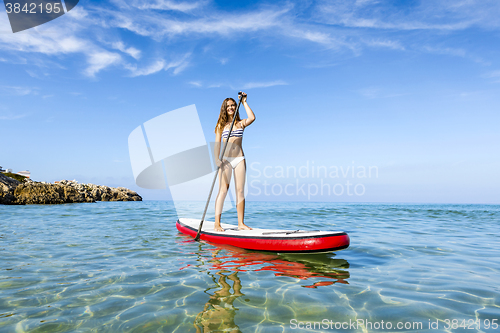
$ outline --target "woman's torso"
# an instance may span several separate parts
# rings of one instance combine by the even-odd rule
[[[242,147],[242,143],[244,128],[239,124],[235,124],[233,127],[224,155],[226,157],[235,157],[244,156]],[[230,124],[224,128],[221,134],[221,144],[225,143],[227,139],[230,127]]]

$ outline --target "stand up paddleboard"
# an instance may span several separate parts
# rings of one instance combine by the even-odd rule
[[[214,222],[204,221],[203,227],[200,234],[200,239],[205,241],[222,244],[226,244],[245,249],[252,250],[285,253],[297,253],[328,252],[341,250],[347,248],[350,243],[349,236],[344,232],[322,231],[262,229],[255,228],[252,230],[239,230],[236,225],[221,223],[224,232],[214,231]],[[201,220],[182,218],[176,222],[176,228],[182,233],[194,237],[196,237]]]

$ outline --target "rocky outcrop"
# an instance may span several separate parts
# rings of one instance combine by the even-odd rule
[[[114,188],[106,186],[101,185],[87,184],[80,184],[74,181],[61,180],[59,184],[71,187],[75,189],[80,193],[82,193],[89,197],[94,199],[94,201],[142,201],[142,197],[141,197],[135,192],[126,188],[122,187]]]
[[[75,181],[71,181],[63,180],[54,184],[42,182],[34,182],[30,180],[26,182],[22,183],[0,174],[0,204],[52,204],[75,203],[102,201],[142,201],[142,198],[135,192],[123,187],[114,188],[106,186],[90,184],[81,184]]]
[[[14,190],[15,190],[17,186],[21,184],[22,183],[12,178],[6,176],[1,173],[0,174],[0,204],[13,204],[16,200],[15,196],[14,195]]]
[[[14,194],[17,200],[16,204],[56,204],[71,203],[94,202],[93,198],[86,196],[69,186],[65,186],[57,184],[39,183],[32,182],[19,185],[15,190]]]

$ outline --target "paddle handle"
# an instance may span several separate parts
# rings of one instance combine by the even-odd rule
[[[209,204],[211,196],[213,192],[214,187],[220,167],[219,165],[216,170],[212,184],[206,204],[200,223],[197,234],[194,240],[199,242],[201,231],[206,214]],[[241,92],[238,95],[239,100],[237,108],[232,121],[226,141],[224,143],[222,151],[219,157],[220,158],[221,162],[224,155],[234,124],[238,114],[240,105],[241,105],[242,99],[243,96]]]

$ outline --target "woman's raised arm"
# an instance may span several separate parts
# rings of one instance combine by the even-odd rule
[[[247,94],[245,93],[243,93],[242,98],[242,103],[246,111],[248,118],[241,120],[241,124],[243,127],[247,127],[248,126],[254,122],[256,118],[254,113],[247,103]]]

